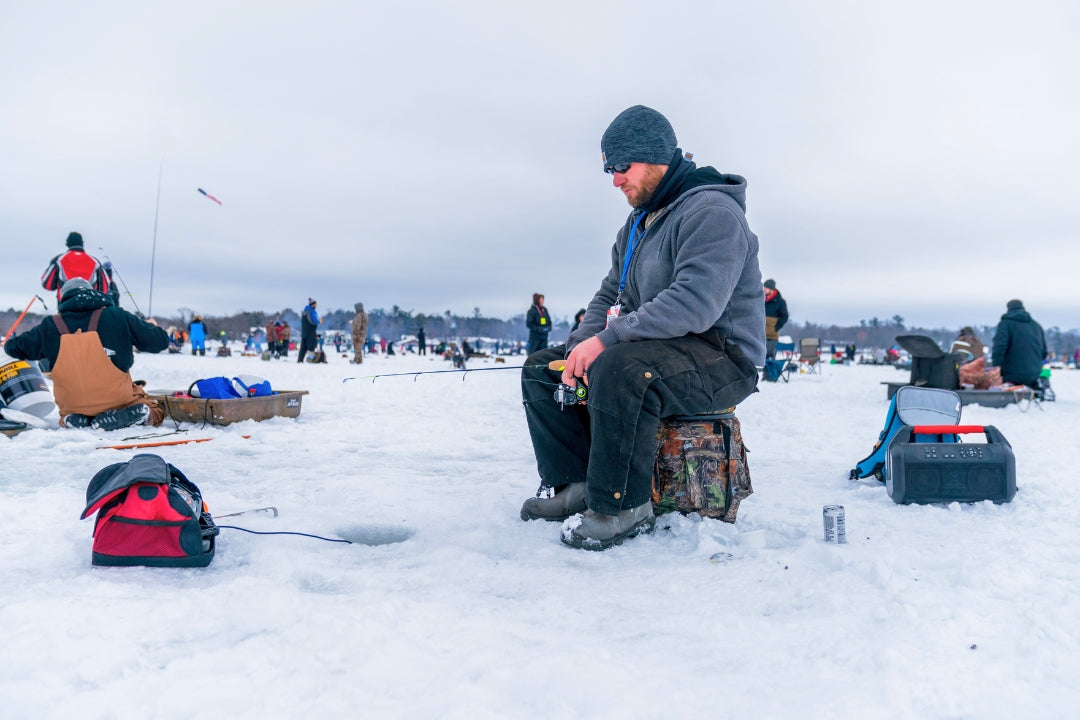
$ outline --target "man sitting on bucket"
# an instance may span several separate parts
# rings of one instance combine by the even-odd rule
[[[745,179],[697,166],[678,147],[672,126],[660,112],[638,105],[621,112],[602,135],[603,166],[633,209],[616,238],[607,275],[566,344],[531,354],[522,372],[522,394],[542,487],[555,489],[554,497],[527,499],[521,510],[521,518],[563,521],[562,542],[577,548],[604,549],[652,528],[651,481],[660,421],[665,417],[724,411],[755,392],[765,349],[765,322],[757,237],[750,231],[745,216]],[[587,385],[587,403],[561,407],[552,400],[555,382]],[[552,360],[565,367],[560,374],[547,369]]]
[[[133,347],[141,351],[156,353],[165,350],[170,342],[164,330],[118,307],[82,278],[67,280],[61,290],[60,313],[45,319],[35,328],[7,341],[4,350],[13,358],[27,360],[50,360],[54,394],[61,416],[61,426],[111,430],[145,422],[156,426],[161,424],[165,414],[155,401],[149,399],[141,386],[134,384],[128,372],[134,361]]]

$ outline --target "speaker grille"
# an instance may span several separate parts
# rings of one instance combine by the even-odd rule
[[[906,496],[909,501],[920,502],[972,502],[984,500],[1007,500],[1007,479],[1005,469],[1001,464],[978,463],[950,465],[943,464],[931,465],[918,465],[908,469],[906,475]]]

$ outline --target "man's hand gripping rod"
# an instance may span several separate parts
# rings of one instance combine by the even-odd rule
[[[575,386],[571,386],[564,383],[559,383],[554,393],[554,399],[563,410],[567,405],[585,404],[587,399],[587,388],[583,383],[579,383]],[[561,372],[565,370],[566,363],[565,360],[553,360],[548,365],[548,369],[555,372]]]

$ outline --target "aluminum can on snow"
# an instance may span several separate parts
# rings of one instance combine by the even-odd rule
[[[824,537],[825,542],[840,544],[846,543],[845,515],[844,507],[840,505],[827,505],[823,507]]]

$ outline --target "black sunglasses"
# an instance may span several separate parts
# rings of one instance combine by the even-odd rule
[[[630,168],[632,163],[628,162],[621,162],[619,163],[608,163],[604,165],[604,172],[608,174],[621,173],[619,174],[626,173]]]

